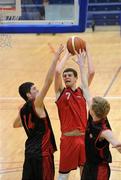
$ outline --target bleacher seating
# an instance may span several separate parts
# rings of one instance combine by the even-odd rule
[[[117,2],[121,2],[121,0],[89,0],[90,3],[110,3],[113,2],[111,3],[115,2],[113,3]]]
[[[49,4],[74,4],[74,0],[49,0]]]
[[[109,3],[111,4],[103,3],[97,3],[93,4],[95,3],[90,3],[89,6],[88,10],[91,11],[114,11],[121,10],[121,3]]]
[[[121,0],[89,0],[88,11],[87,27],[90,27],[93,21],[95,21],[95,24],[98,25],[119,25],[121,20]]]

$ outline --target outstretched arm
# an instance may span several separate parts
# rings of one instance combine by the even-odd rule
[[[61,75],[63,68],[65,64],[69,58],[70,57],[70,53],[66,50],[66,52],[63,58],[61,59],[63,60],[60,60],[56,67],[55,74],[55,80],[54,84],[55,88],[54,86],[55,89],[56,97],[60,97],[59,96],[63,89],[62,80]]]
[[[106,131],[102,131],[101,136],[99,136],[105,138],[108,142],[112,144],[114,148],[116,148],[121,154],[121,142],[118,141],[113,134],[114,133],[110,130],[104,130]]]
[[[86,70],[85,64],[85,60],[86,56],[85,58],[85,52],[81,52],[81,49],[78,55],[77,53],[77,63],[79,66],[80,71],[81,83],[81,88],[83,91],[84,96],[89,107],[90,107],[91,101],[91,96],[89,91],[88,80]]]
[[[90,86],[91,83],[93,79],[95,72],[93,63],[92,58],[89,51],[87,44],[86,47],[86,53],[87,57],[88,71],[88,85]]]
[[[36,98],[34,104],[35,102],[35,107],[38,108],[36,107],[41,107],[41,106],[43,103],[44,98],[46,95],[49,88],[52,83],[54,76],[56,66],[58,61],[60,57],[60,55],[63,51],[63,45],[60,45],[57,51],[54,56],[54,58],[50,67],[46,76],[44,85],[41,91],[37,97]]]

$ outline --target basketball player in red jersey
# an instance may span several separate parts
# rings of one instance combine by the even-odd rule
[[[58,50],[55,54],[55,56],[46,76],[46,78],[43,86],[41,91],[39,92],[34,84],[30,82],[26,82],[20,85],[19,88],[19,93],[20,95],[26,102],[20,110],[20,111],[17,117],[14,122],[13,127],[15,128],[23,126],[28,137],[25,144],[25,158],[23,168],[22,180],[54,180],[54,173],[55,171],[54,166],[54,162],[53,153],[57,150],[56,147],[55,140],[54,136],[49,117],[43,102],[45,95],[46,95],[49,88],[52,83],[53,78],[57,62],[58,61],[63,50],[63,46],[61,44]]]
[[[59,62],[56,68],[55,77],[55,83],[56,103],[58,108],[58,112],[60,120],[61,130],[61,136],[60,153],[59,174],[58,180],[67,180],[69,176],[69,172],[72,170],[77,169],[77,167],[80,167],[80,176],[81,174],[83,165],[85,161],[85,150],[84,139],[85,131],[87,120],[87,116],[86,103],[85,99],[83,95],[83,91],[80,85],[80,87],[76,87],[76,84],[78,76],[76,71],[74,69],[70,68],[65,69],[62,75],[63,76],[63,80],[65,84],[65,88],[62,83],[61,73],[64,65],[69,58],[71,56],[67,50],[66,53],[62,60]],[[86,52],[88,67],[88,82],[90,86],[90,84],[93,78],[94,74],[94,69],[90,55],[88,50],[88,48]],[[78,59],[81,56],[77,56]],[[79,67],[80,69],[80,65],[78,62]],[[80,82],[81,84],[81,79]]]

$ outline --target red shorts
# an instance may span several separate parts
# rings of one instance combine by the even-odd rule
[[[59,171],[60,173],[64,173],[68,172],[67,173],[72,170],[77,169],[77,167],[82,166],[84,165],[85,161],[85,136],[63,136],[61,137],[60,150],[60,158]]]

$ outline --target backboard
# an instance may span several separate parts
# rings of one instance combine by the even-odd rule
[[[87,11],[88,0],[0,0],[0,16],[2,17],[0,20],[0,33],[58,33],[77,32],[84,32],[86,27],[86,23]]]

